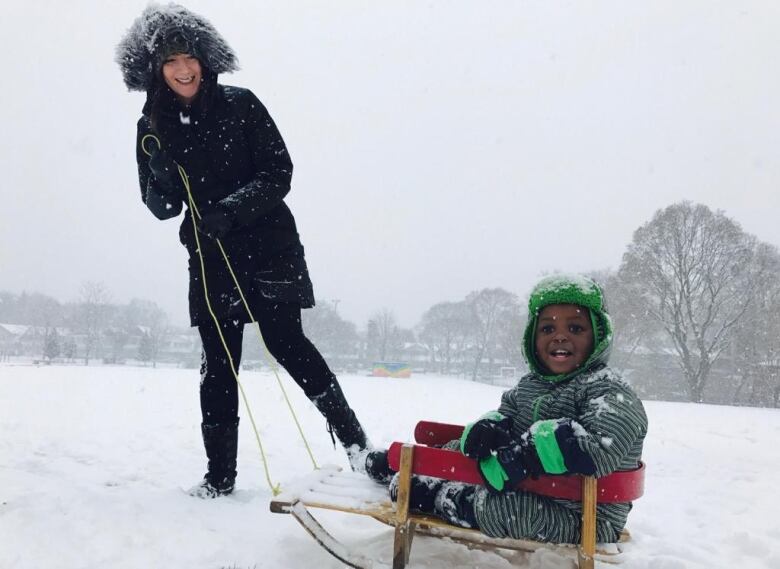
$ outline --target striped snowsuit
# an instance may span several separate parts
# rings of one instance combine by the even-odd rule
[[[512,419],[512,434],[517,440],[539,420],[569,418],[580,424],[587,432],[578,437],[580,448],[588,453],[596,465],[596,476],[600,477],[618,470],[629,470],[636,467],[641,457],[643,440],[647,430],[647,418],[640,399],[618,374],[605,365],[557,383],[552,382],[532,373],[522,377],[517,386],[503,394],[499,412]],[[479,487],[475,501],[475,512],[481,531],[492,537],[526,538],[559,543],[577,543],[580,538],[581,505],[577,502],[554,499],[524,492],[492,494],[484,487]],[[632,503],[598,505],[597,524],[597,538],[599,542],[616,542],[626,521]]]

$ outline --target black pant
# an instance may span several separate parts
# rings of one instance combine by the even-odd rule
[[[254,314],[259,324],[265,344],[272,355],[287,371],[309,398],[322,394],[331,383],[337,383],[336,378],[319,352],[304,334],[301,323],[301,308],[297,304],[279,303],[255,309]],[[238,415],[238,388],[228,359],[214,323],[198,326],[203,346],[201,374],[200,397],[203,423],[212,424],[235,420]],[[237,372],[240,365],[244,323],[236,324],[234,320],[220,321],[220,326]]]

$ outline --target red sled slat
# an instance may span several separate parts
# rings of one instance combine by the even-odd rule
[[[445,444],[450,441],[460,438],[465,426],[427,421],[421,421],[417,423],[414,433],[415,440],[417,443],[429,446],[439,446]]]
[[[476,462],[457,451],[414,445],[412,472],[419,475],[431,476],[450,480],[483,485],[483,480],[478,470]],[[597,500],[601,503],[630,502],[638,498],[644,493],[644,464],[640,463],[636,470],[616,472],[598,479],[598,491]],[[535,479],[526,479],[518,485],[517,490],[526,491],[554,498],[576,501],[581,501],[582,478],[577,475],[545,475]],[[388,457],[390,467],[397,471],[400,466],[400,453],[403,443],[395,442],[390,447]]]
[[[457,451],[448,450],[418,445],[414,445],[412,468],[414,474],[430,476],[474,484],[483,484],[483,480],[476,467],[476,462]],[[398,471],[400,467],[400,453],[403,443],[395,442],[389,447],[388,460],[391,469]]]

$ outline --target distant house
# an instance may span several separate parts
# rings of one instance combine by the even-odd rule
[[[0,340],[4,340],[12,338],[19,338],[26,334],[31,327],[32,326],[22,325],[6,324],[0,323]]]
[[[0,323],[0,353],[6,357],[39,352],[42,350],[43,342],[46,332],[46,328],[24,325],[4,324]]]
[[[16,337],[28,327],[26,326],[7,324],[0,323],[0,342],[7,342]]]
[[[101,360],[105,363],[119,364],[138,359],[140,345],[144,336],[153,336],[157,334],[155,338],[156,346],[155,361],[185,364],[193,366],[200,362],[200,339],[197,333],[190,329],[178,330],[174,328],[156,331],[147,326],[134,325],[129,327],[113,326],[102,329],[90,348],[90,360]],[[22,356],[35,359],[42,358],[47,335],[56,329],[49,327],[0,323],[0,361]],[[60,351],[59,359],[70,362],[75,358],[82,358],[87,348],[88,337],[83,331],[61,327],[57,327]]]
[[[19,329],[26,329],[26,327],[24,326],[5,324],[0,323],[0,361],[4,360],[13,355],[17,355],[18,351],[17,343],[22,331]]]
[[[195,353],[200,354],[200,337],[191,333],[185,334],[179,333],[175,333],[167,336],[167,341],[164,347],[164,351],[168,354],[173,355],[183,355]]]
[[[411,364],[416,368],[422,368],[423,370],[430,364],[431,356],[430,348],[425,344],[417,342],[405,342],[401,350],[401,352],[403,359]]]

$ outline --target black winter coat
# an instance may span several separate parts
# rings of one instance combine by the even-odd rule
[[[178,216],[186,199],[183,183],[176,180],[182,193],[173,198],[166,194],[149,170],[149,158],[140,145],[145,134],[155,134],[160,140],[163,150],[186,171],[196,206],[202,215],[217,205],[228,209],[235,217],[234,227],[221,239],[235,273],[251,307],[270,302],[295,303],[306,309],[314,305],[313,290],[293,215],[283,200],[290,190],[292,164],[283,140],[267,110],[250,90],[219,85],[213,75],[203,87],[192,108],[183,108],[168,89],[162,98],[153,133],[150,118],[150,103],[146,105],[138,123],[137,160],[142,200],[157,218],[166,219]],[[205,264],[206,284],[212,308],[218,319],[250,320],[215,241],[199,234]],[[188,208],[180,228],[180,239],[189,252],[189,304],[191,324],[196,326],[212,320],[205,302],[204,287],[192,221]],[[155,142],[146,139],[147,150]]]

